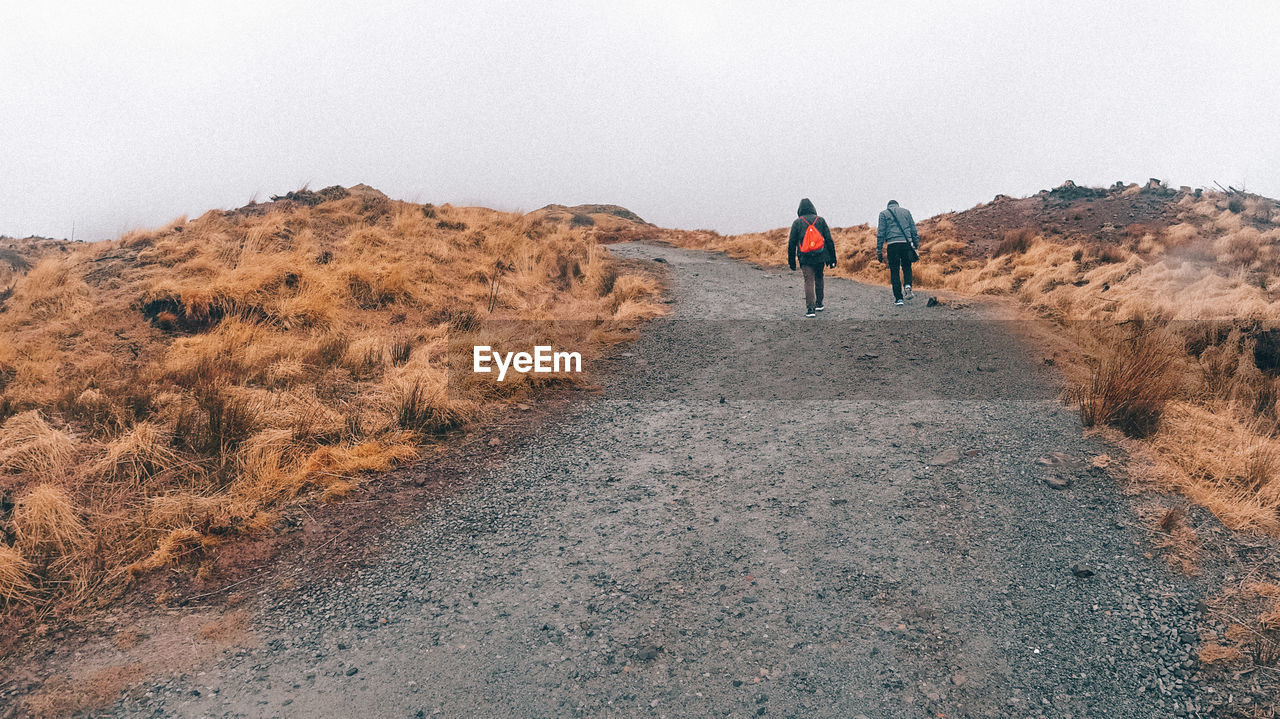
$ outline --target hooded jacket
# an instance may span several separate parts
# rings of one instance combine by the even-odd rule
[[[909,242],[914,249],[919,247],[919,239],[916,225],[909,210],[900,207],[896,201],[890,201],[886,209],[881,211],[878,218],[877,241],[877,254],[882,253],[884,245],[905,242]]]
[[[825,219],[817,215],[814,205],[807,197],[801,200],[797,213],[798,217],[791,226],[788,244],[788,264],[792,270],[796,269],[797,261],[801,264],[810,266],[827,264],[834,266],[836,262],[836,253],[831,233]],[[801,253],[798,249],[808,227],[811,223],[818,229],[824,240],[824,248],[820,251],[809,253]]]

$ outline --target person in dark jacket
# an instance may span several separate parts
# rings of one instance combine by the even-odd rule
[[[919,238],[916,225],[909,210],[900,207],[896,200],[890,200],[885,210],[881,211],[878,218],[877,239],[877,257],[880,262],[885,262],[885,253],[887,249],[891,283],[896,305],[904,305],[904,299],[913,299],[911,265],[919,246]],[[899,274],[900,268],[902,273],[901,280]]]
[[[824,283],[823,278],[824,266],[832,268],[836,267],[836,252],[830,230],[825,220],[817,215],[814,205],[808,198],[803,198],[797,211],[798,216],[791,226],[788,244],[788,263],[792,271],[797,270],[797,263],[803,271],[807,317],[816,317],[816,312],[825,310],[823,302]],[[806,233],[811,226],[818,232],[823,241],[822,248],[810,251],[801,250]]]

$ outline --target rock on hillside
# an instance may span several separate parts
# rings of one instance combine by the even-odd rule
[[[991,256],[1008,231],[1029,227],[1055,235],[1086,235],[1098,241],[1120,241],[1136,224],[1147,230],[1162,230],[1175,223],[1181,209],[1178,203],[1187,196],[1200,197],[1202,190],[1185,187],[1175,190],[1153,179],[1142,185],[1119,182],[1107,188],[1084,187],[1068,180],[1059,186],[1022,199],[999,194],[991,201],[961,212],[947,213],[931,219],[935,222],[948,221],[954,226],[956,235],[969,244],[968,255],[972,257]]]
[[[539,215],[548,220],[555,221],[565,221],[582,226],[589,226],[599,223],[603,220],[620,220],[630,223],[645,225],[649,224],[635,213],[621,206],[609,204],[584,204],[573,206],[566,206],[558,204],[550,204],[530,214]]]
[[[665,232],[647,222],[635,213],[621,206],[609,204],[582,204],[574,206],[551,204],[528,214],[529,216],[543,221],[568,225],[572,227],[593,228],[592,237],[598,242],[606,244],[616,242],[655,239]]]

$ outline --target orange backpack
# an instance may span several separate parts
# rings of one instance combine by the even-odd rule
[[[825,243],[824,239],[820,231],[816,227],[817,215],[812,223],[809,223],[799,247],[799,251],[803,253],[808,253],[820,251],[824,249]]]

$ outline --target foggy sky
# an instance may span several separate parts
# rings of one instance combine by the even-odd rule
[[[531,210],[548,203],[620,203],[659,225],[741,232],[789,223],[800,197],[809,196],[834,226],[864,223],[892,196],[921,217],[986,201],[998,193],[1027,195],[1069,179],[1097,185],[1159,177],[1175,185],[1231,184],[1280,197],[1279,11],[1272,2],[967,2],[963,3],[587,2],[36,2],[0,1],[0,234],[69,237],[99,239],[298,188],[367,182],[396,198]]]

